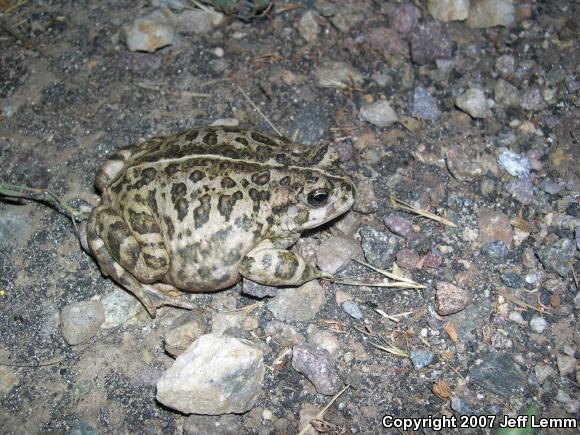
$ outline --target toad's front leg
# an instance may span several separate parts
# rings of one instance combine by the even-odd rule
[[[280,243],[276,240],[265,240],[259,244],[253,249],[242,259],[239,270],[239,273],[247,279],[266,285],[278,286],[293,285],[301,285],[316,278],[332,278],[332,276],[317,269],[311,266],[301,257],[296,253],[280,248],[283,243]]]

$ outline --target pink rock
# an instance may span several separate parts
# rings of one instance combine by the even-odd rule
[[[402,249],[397,253],[396,257],[396,261],[398,266],[410,270],[415,268],[417,263],[419,260],[419,255],[416,251],[409,249]]]
[[[339,290],[337,290],[335,294],[336,301],[338,305],[341,305],[342,303],[353,299],[353,296],[346,292]]]
[[[420,12],[418,8],[411,4],[407,3],[395,9],[395,10],[392,16],[392,25],[395,30],[403,37],[408,37],[413,31],[417,27],[418,21],[420,17]]]
[[[450,283],[444,282],[438,282],[436,286],[435,303],[435,308],[438,314],[444,316],[456,313],[463,310],[470,302],[470,297],[466,290],[460,288]]]
[[[412,225],[410,221],[404,218],[396,216],[388,216],[384,218],[384,222],[386,226],[390,231],[394,233],[402,236],[406,236],[410,232]]]
[[[428,253],[423,259],[423,266],[426,267],[434,269],[438,268],[441,264],[443,260],[444,259],[440,256],[435,254]]]

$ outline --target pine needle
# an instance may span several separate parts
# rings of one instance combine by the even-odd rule
[[[405,210],[412,213],[419,215],[438,222],[451,227],[457,227],[456,224],[448,220],[430,212],[420,209],[414,206],[396,198],[390,194],[389,198],[393,207]]]

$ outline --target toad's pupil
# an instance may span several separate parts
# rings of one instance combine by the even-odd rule
[[[328,195],[326,192],[320,191],[316,191],[311,193],[308,195],[308,203],[313,206],[321,206],[325,204],[328,200]]]

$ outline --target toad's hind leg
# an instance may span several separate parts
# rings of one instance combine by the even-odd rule
[[[194,309],[194,305],[169,297],[153,285],[149,284],[158,280],[167,272],[169,265],[166,250],[155,243],[155,250],[145,242],[137,240],[130,229],[120,217],[106,206],[99,206],[93,210],[89,219],[86,230],[89,250],[97,261],[104,275],[110,276],[113,280],[124,287],[136,296],[145,307],[151,316],[155,318],[157,306],[170,305],[190,309]]]

